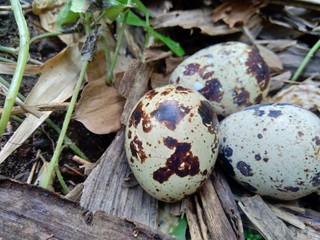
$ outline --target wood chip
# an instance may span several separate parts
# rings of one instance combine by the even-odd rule
[[[132,187],[133,188],[123,187],[121,184],[128,175],[130,171],[130,169],[125,156],[124,145],[124,130],[121,129],[114,140],[100,159],[100,163],[91,173],[84,183],[84,188],[80,203],[85,208],[93,212],[100,210],[112,215],[123,217],[150,226],[148,227],[157,228],[157,201],[146,193],[140,186]]]
[[[262,199],[259,195],[256,195],[252,197],[243,197],[240,202],[238,202],[239,206],[257,229],[266,240],[285,239],[292,240],[294,239],[291,232],[283,222],[279,219],[276,216],[268,206]]]
[[[237,239],[236,235],[231,226],[224,212],[214,188],[211,181],[207,180],[204,184],[200,191],[200,195],[206,223],[207,226],[212,239],[218,239],[225,240],[223,239],[233,240]]]
[[[243,226],[240,214],[238,210],[238,207],[236,203],[232,193],[229,185],[225,176],[221,170],[218,166],[216,166],[213,171],[212,176],[212,181],[215,189],[220,200],[221,205],[230,222],[233,229],[237,236],[237,239],[242,240],[244,240]]]

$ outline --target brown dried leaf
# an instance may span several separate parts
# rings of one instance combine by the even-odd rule
[[[320,111],[320,83],[318,80],[317,82],[309,79],[307,80],[306,80],[300,84],[296,85],[294,85],[288,88],[278,92],[271,100],[273,102],[283,102],[288,103],[295,104],[307,109],[312,110],[316,110]]]
[[[280,72],[282,69],[283,71],[283,65],[279,57],[271,50],[261,45],[256,44],[257,48],[258,48],[261,55],[264,60],[269,68],[271,72]]]
[[[232,29],[228,28],[225,24],[213,23],[210,16],[212,12],[208,9],[195,9],[197,10],[178,11],[174,11],[166,13],[152,20],[151,23],[154,28],[158,28],[171,27],[179,26],[185,29],[189,29],[198,28],[200,29],[202,33],[207,34],[213,36],[217,35],[221,35],[233,33],[240,31],[237,29]]]
[[[99,134],[105,134],[119,130],[121,126],[120,119],[125,101],[125,100],[118,92],[114,87],[107,86],[103,77],[99,79],[94,81],[90,81],[85,87],[78,105],[75,112],[74,117],[76,120],[84,124],[87,129],[94,133]]]
[[[268,0],[260,0],[256,1],[246,0],[239,1],[227,0],[219,6],[213,11],[212,18],[213,22],[218,22],[216,21],[222,20],[231,28],[232,28],[237,24],[246,24],[253,15],[261,8],[267,5],[268,4]]]
[[[69,47],[54,57],[48,60],[44,65],[42,69],[42,73],[32,90],[27,97],[25,103],[27,105],[33,106],[39,104],[45,104],[54,102],[59,103],[63,102],[71,96],[75,85],[78,79],[82,63],[80,60],[80,53],[77,47]],[[23,122],[15,132],[6,144],[1,150],[0,155],[0,164],[16,149],[33,133],[50,114],[50,110],[42,113],[42,117],[38,118],[30,114],[27,115]]]

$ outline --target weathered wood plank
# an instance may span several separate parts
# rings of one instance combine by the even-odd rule
[[[174,239],[144,225],[135,223],[125,219],[108,215],[102,212],[92,213],[84,210],[76,203],[63,198],[58,195],[43,189],[25,184],[22,184],[8,180],[0,180],[0,239],[12,240],[21,239],[61,239],[76,240],[99,239],[121,240],[148,239]]]

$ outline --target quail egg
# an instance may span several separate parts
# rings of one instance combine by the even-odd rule
[[[209,101],[204,98],[201,94],[194,90],[175,85],[169,85],[149,91],[141,98],[133,109],[128,120],[125,135],[125,148],[128,162],[132,171],[138,182],[146,192],[155,198],[167,202],[173,202],[178,201],[193,193],[203,184],[210,174],[216,161],[218,150],[219,139],[218,134],[218,122],[217,117]]]
[[[221,122],[220,129],[220,151],[221,155],[220,159],[222,164],[229,174],[237,181],[249,190],[260,195],[283,200],[294,200],[319,190],[320,186],[320,119],[310,111],[294,105],[282,103],[274,104],[260,104],[248,107],[241,111],[230,115]]]
[[[259,103],[267,95],[269,87],[269,69],[256,48],[240,42],[225,42],[208,47],[197,52],[183,61],[173,72],[170,78],[169,83],[178,84],[186,87],[195,89],[208,99],[214,107],[215,112],[219,115],[226,116],[232,113],[239,111],[247,106]]]

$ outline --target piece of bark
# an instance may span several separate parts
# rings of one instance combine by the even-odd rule
[[[94,214],[84,210],[76,203],[63,198],[58,195],[43,189],[5,179],[0,180],[0,239],[12,240],[19,239],[65,239],[72,240],[101,239],[119,240],[142,239],[174,239],[146,226],[129,221],[125,219],[108,215],[102,212],[98,212]]]
[[[226,239],[230,240],[237,239],[236,235],[232,228],[231,224],[229,222],[227,217],[224,212],[218,197],[212,183],[209,178],[204,184],[199,193],[200,195],[202,205],[207,226],[212,239],[219,239],[223,240]]]
[[[191,238],[191,240],[208,240],[204,238],[203,239],[201,232],[201,230],[199,222],[195,213],[195,210],[192,203],[190,199],[184,200],[186,203],[186,218],[188,223],[189,231]]]
[[[241,202],[237,202],[242,210],[265,239],[268,240],[281,239],[285,240],[287,239],[289,240],[294,239],[292,233],[282,221],[276,217],[276,216],[258,194],[252,197],[245,197],[241,198]]]
[[[80,203],[85,208],[93,212],[100,210],[113,215],[127,218],[128,219],[145,224],[153,228],[157,228],[157,201],[151,197],[138,186],[130,188],[122,186],[122,183],[129,173],[130,169],[126,159],[124,147],[124,131],[122,128],[119,132],[112,143],[108,148],[101,158],[100,164],[93,170],[84,183],[84,188]]]
[[[213,171],[212,176],[212,180],[213,184],[218,196],[222,207],[229,220],[234,231],[236,233],[237,239],[242,240],[244,240],[243,226],[240,214],[238,210],[238,208],[234,198],[229,185],[225,176],[221,170],[218,166],[216,166]]]
[[[132,82],[133,84],[129,84],[130,88],[127,88],[127,94],[128,92],[127,100],[125,104],[123,112],[120,120],[124,124],[126,124],[129,116],[134,106],[141,97],[147,92],[148,88],[148,84],[153,68],[151,64],[149,63],[139,63],[139,65],[136,70],[135,74],[133,75],[128,74],[128,75],[125,74],[123,79],[121,80],[120,87],[120,89],[122,85],[127,85],[128,81]]]

